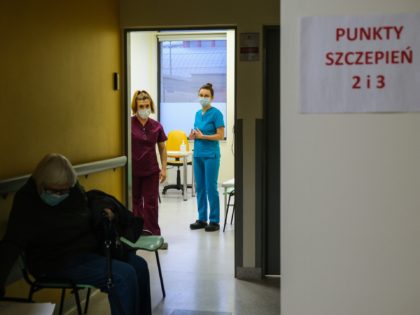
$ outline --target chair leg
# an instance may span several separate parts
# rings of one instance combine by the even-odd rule
[[[229,201],[226,205],[225,214],[224,222],[223,233],[225,230],[227,220],[229,205]]]
[[[229,205],[230,207],[231,194],[229,194],[228,200],[226,205],[225,216],[223,231],[224,233],[225,229],[227,220]]]
[[[178,190],[181,190],[182,189],[181,180],[180,168],[178,166],[177,171],[176,185]]]
[[[91,288],[87,288],[87,292],[86,299],[85,303],[84,314],[87,314],[89,303],[91,291]]]
[[[80,299],[77,287],[74,285],[73,287],[73,291],[76,303],[78,314],[79,315],[83,315],[83,312],[82,311]]]
[[[163,293],[163,297],[166,297],[166,294],[163,281],[162,273],[160,263],[158,251],[156,250],[155,252],[158,268],[160,280],[162,292]]]
[[[63,313],[63,309],[65,294],[66,289],[64,288],[62,288],[61,296],[60,300],[59,315],[62,315]]]
[[[30,290],[28,296],[28,300],[31,302],[33,302],[33,295],[35,291],[35,289],[33,285],[31,285]]]
[[[232,225],[233,221],[233,219],[235,211],[235,199],[231,205],[230,202],[230,198],[233,197],[234,197],[234,191],[233,191],[229,194],[229,198],[228,205],[232,206],[232,211],[231,220],[230,224]]]
[[[176,182],[175,184],[171,184],[164,186],[163,191],[162,189],[162,194],[165,195],[167,190],[170,189],[174,189],[181,190],[183,194],[183,186],[181,182],[181,176],[180,169],[181,168],[177,167],[177,171]]]
[[[235,204],[233,204],[233,208],[231,217],[231,221],[230,223],[232,226],[235,211]]]

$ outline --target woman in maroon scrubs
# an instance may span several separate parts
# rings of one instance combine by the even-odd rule
[[[144,228],[152,232],[153,235],[160,235],[161,233],[158,223],[158,214],[159,182],[163,182],[166,178],[167,154],[165,144],[167,137],[161,124],[148,116],[155,111],[154,103],[148,92],[143,90],[134,92],[131,106],[133,115],[131,118],[132,154],[132,183],[133,211],[134,215],[142,216],[144,220]],[[157,144],[161,163],[161,170],[159,167],[156,151]]]

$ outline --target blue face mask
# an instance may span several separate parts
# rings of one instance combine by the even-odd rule
[[[209,103],[210,105],[211,100],[210,102],[210,98],[206,97],[200,97],[199,100],[199,102],[203,108],[204,107],[207,106]]]
[[[61,194],[55,194],[43,191],[40,196],[43,201],[47,204],[51,206],[56,206],[69,196],[69,193]]]

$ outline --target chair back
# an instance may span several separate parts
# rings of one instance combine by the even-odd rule
[[[173,130],[169,132],[167,141],[166,142],[166,147],[167,151],[180,151],[180,147],[182,143],[182,141],[184,141],[186,148],[187,151],[189,151],[189,144],[187,136],[185,132],[181,130]]]

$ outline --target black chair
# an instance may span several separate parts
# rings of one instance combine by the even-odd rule
[[[42,289],[61,289],[61,296],[60,301],[59,314],[62,315],[63,313],[63,306],[65,295],[66,290],[70,289],[74,296],[77,308],[78,315],[82,315],[87,313],[88,308],[91,289],[95,287],[85,284],[79,284],[69,280],[65,279],[53,279],[41,277],[42,278],[37,278],[30,274],[26,266],[26,261],[24,255],[21,255],[20,260],[20,267],[24,280],[29,284],[30,288],[27,301],[33,302],[33,297],[34,293]],[[79,292],[82,289],[87,289],[87,293],[86,298],[84,311],[82,313],[82,310]]]
[[[181,173],[180,168],[183,167],[183,163],[182,159],[178,158],[177,158],[173,161],[169,161],[168,160],[167,165],[171,166],[175,166],[177,167],[176,184],[169,184],[165,186],[164,187],[162,192],[165,196],[167,190],[170,189],[174,189],[181,190],[184,194],[183,190],[183,186],[181,182]],[[192,184],[187,184],[187,189],[192,188]],[[186,165],[192,165],[192,161],[188,161]]]

